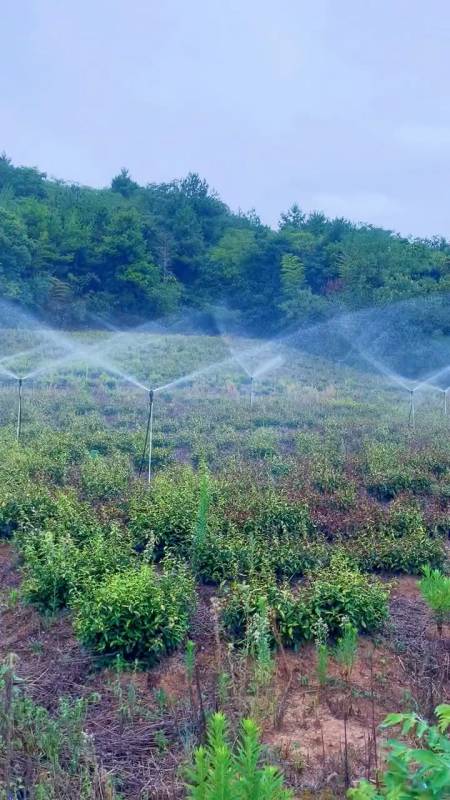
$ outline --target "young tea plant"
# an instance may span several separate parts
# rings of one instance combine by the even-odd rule
[[[349,682],[356,657],[358,641],[358,633],[356,628],[348,619],[343,621],[342,628],[342,635],[337,641],[334,654],[340,668],[342,679],[347,683]]]
[[[271,649],[269,611],[266,597],[260,596],[257,603],[257,612],[251,622],[248,633],[249,643],[249,647],[255,659],[255,671],[254,675],[255,691],[258,696],[260,690],[268,685],[272,677],[274,666]]]
[[[203,466],[200,481],[199,491],[198,514],[194,533],[192,549],[192,562],[194,570],[198,562],[198,557],[205,540],[208,528],[208,515],[210,504],[210,489],[208,472],[206,466]]]
[[[329,651],[327,643],[329,630],[328,629],[328,625],[319,617],[314,626],[314,635],[316,654],[316,673],[319,686],[321,690],[325,687],[328,681],[329,655]]]
[[[446,576],[438,569],[431,569],[427,564],[423,569],[423,577],[419,583],[421,594],[433,613],[439,636],[442,636],[443,626],[446,621],[450,616],[450,577]]]

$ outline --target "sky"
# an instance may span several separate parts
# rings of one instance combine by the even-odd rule
[[[233,210],[254,208],[265,223],[276,226],[280,213],[296,201],[306,211],[315,209],[361,222],[368,222],[414,236],[450,235],[450,3],[446,0],[272,0],[40,0],[20,0],[2,4],[0,63],[0,146],[16,164],[35,165],[51,176],[94,186],[106,186],[124,165],[139,183],[168,181],[193,171],[201,174]]]

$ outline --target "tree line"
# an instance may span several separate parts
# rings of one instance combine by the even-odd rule
[[[322,212],[304,213],[296,203],[282,215],[276,230],[264,225],[254,211],[234,214],[198,174],[191,173],[181,180],[139,186],[124,167],[106,189],[95,189],[49,178],[35,167],[14,166],[6,155],[0,156],[0,296],[62,325],[85,325],[97,314],[130,324],[190,308],[202,311],[215,303],[227,304],[255,331],[276,331],[284,326],[320,320],[343,310],[351,310],[450,290],[450,244],[443,238],[413,239],[367,224],[355,224],[343,218],[328,219]]]

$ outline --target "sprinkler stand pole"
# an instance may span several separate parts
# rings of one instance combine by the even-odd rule
[[[253,406],[254,400],[254,380],[253,376],[250,376],[250,408],[254,407]]]
[[[410,423],[413,431],[414,429],[415,431],[415,411],[414,394],[414,390],[410,390]]]
[[[153,424],[153,406],[154,394],[153,390],[149,390],[149,408],[144,445],[138,473],[140,478],[144,467],[144,463],[148,444],[149,442],[148,467],[148,481],[150,484],[151,476],[151,468],[152,446]]]
[[[444,390],[444,414],[446,417],[448,412],[447,405],[447,397],[448,389]]]
[[[23,380],[21,377],[18,381],[18,389],[19,393],[18,404],[17,427],[16,433],[17,441],[19,442],[21,434],[22,420],[22,388]]]
[[[148,483],[151,484],[152,470],[152,449],[153,427],[153,412],[154,398],[154,394],[153,390],[150,390],[149,395],[149,440],[148,463]]]

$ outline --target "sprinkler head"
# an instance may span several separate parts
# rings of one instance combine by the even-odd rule
[[[154,397],[154,390],[152,389],[150,390],[149,391],[149,400],[150,404],[153,403]]]

